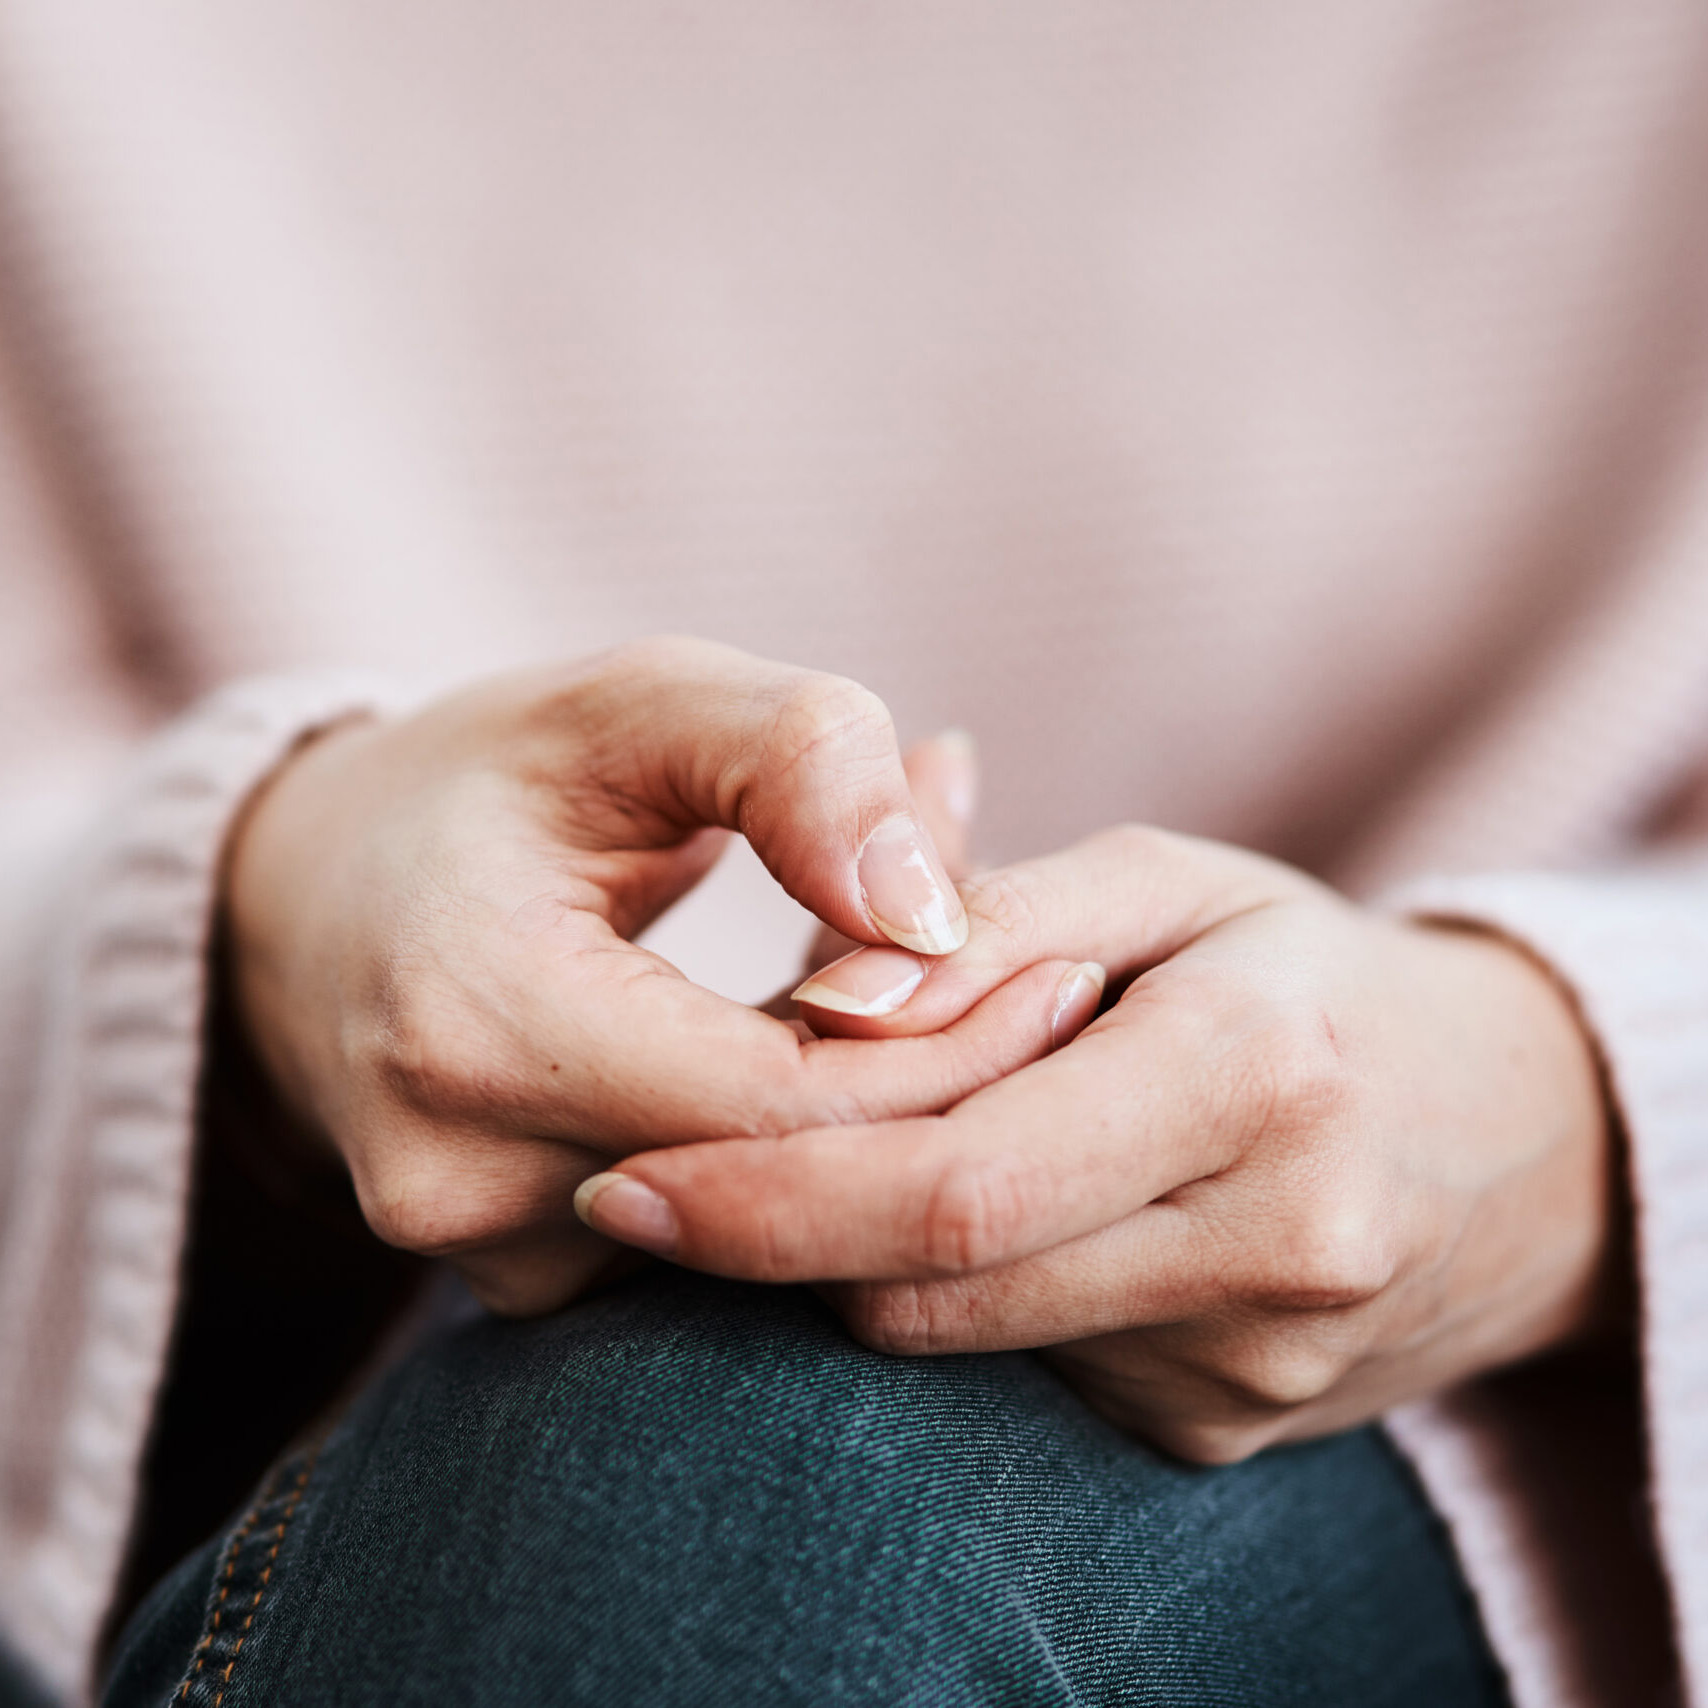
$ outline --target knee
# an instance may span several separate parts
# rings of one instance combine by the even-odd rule
[[[1494,1701],[1478,1684],[1482,1662],[1430,1519],[1374,1437],[1353,1437],[1207,1474],[1165,1462],[1098,1422],[1026,1357],[897,1360],[859,1348],[809,1292],[745,1287],[664,1269],[558,1317],[531,1323],[480,1321],[430,1341],[358,1402],[326,1442],[242,1661],[269,1703],[351,1701],[349,1680],[371,1677],[375,1701],[508,1700],[711,1705],[833,1700],[893,1703],[1068,1702],[1102,1695],[1114,1680],[1142,1680],[1156,1701],[1194,1701],[1207,1674],[1250,1665],[1254,1703],[1278,1677],[1311,1680],[1315,1701],[1382,1700],[1373,1685],[1403,1661],[1443,1700]],[[1444,1665],[1418,1657],[1444,1626],[1462,1637]]]
[[[1027,1358],[899,1360],[860,1347],[821,1302],[806,1290],[753,1287],[662,1269],[579,1308],[537,1323],[483,1321],[433,1347],[393,1401],[422,1409],[409,1426],[468,1439],[471,1430],[546,1502],[579,1501],[594,1487],[603,1514],[636,1491],[650,1512],[714,1512],[723,1503],[790,1502],[809,1489],[820,1508],[844,1497],[867,1515],[928,1490],[940,1513],[955,1510],[964,1467],[980,1483],[996,1438],[1056,1429],[1079,1408]]]

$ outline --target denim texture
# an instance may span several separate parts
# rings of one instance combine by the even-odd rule
[[[1171,1463],[1094,1418],[1031,1359],[1017,1355],[900,1361],[859,1349],[811,1293],[734,1285],[661,1268],[556,1317],[527,1323],[481,1320],[436,1334],[363,1394],[317,1447],[287,1455],[231,1530],[171,1573],[131,1622],[112,1672],[106,1708],[401,1708],[417,1704],[685,1708],[858,1704],[873,1708],[1113,1705],[1135,1708],[1499,1708],[1508,1697],[1438,1522],[1383,1435],[1367,1429],[1210,1471]]]

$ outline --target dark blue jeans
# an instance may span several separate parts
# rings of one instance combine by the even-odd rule
[[[564,1314],[528,1324],[480,1320],[436,1335],[365,1393],[318,1445],[286,1456],[233,1527],[162,1582],[126,1631],[111,1676],[107,1707],[384,1708],[447,1704],[675,1708],[1130,1705],[1352,1708],[1494,1708],[1508,1698],[1439,1525],[1384,1437],[1371,1429],[1211,1471],[1170,1463],[1105,1426],[1023,1355],[901,1361],[860,1350],[811,1294],[726,1284],[661,1268]]]

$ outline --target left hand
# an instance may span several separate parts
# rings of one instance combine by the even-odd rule
[[[899,1354],[1038,1347],[1096,1409],[1181,1456],[1214,1463],[1365,1420],[1396,1403],[1564,1342],[1593,1323],[1611,1290],[1618,1236],[1609,1124],[1592,1049],[1566,996],[1529,956],[1493,935],[1400,922],[1362,910],[1295,870],[1230,847],[1129,827],[962,885],[972,931],[965,949],[929,965],[896,949],[862,949],[801,991],[814,1030],[875,1038],[935,1031],[1021,967],[1052,958],[1099,964],[1125,986],[1118,1001],[1074,1038],[1095,1003],[1095,978],[1063,980],[1063,1047],[936,1116],[647,1151],[586,1183],[577,1206],[600,1231],[623,1239],[637,1183],[664,1199],[678,1232],[665,1254],[691,1267],[766,1281],[817,1281],[863,1342]]]

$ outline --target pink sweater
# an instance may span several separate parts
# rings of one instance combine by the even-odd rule
[[[1522,1708],[1648,1700],[1663,1574],[1690,1703],[1708,1705],[1708,217],[1708,12],[1683,0],[1537,5],[1374,0],[1240,11],[1094,0],[592,5],[354,0],[8,0],[0,38],[0,1628],[67,1700],[81,1696],[135,1510],[138,1469],[178,1299],[214,872],[232,812],[296,734],[351,704],[667,628],[854,675],[886,696],[907,734],[963,723],[980,737],[989,776],[987,851],[1013,856],[1134,816],[1265,847],[1376,899],[1487,920],[1533,945],[1575,988],[1606,1057],[1630,1140],[1642,1290],[1643,1397],[1543,1364],[1404,1410],[1391,1424],[1451,1529]],[[697,977],[757,997],[789,974],[802,923],[738,862],[657,939]],[[1663,1572],[1643,1566],[1645,1475]]]

